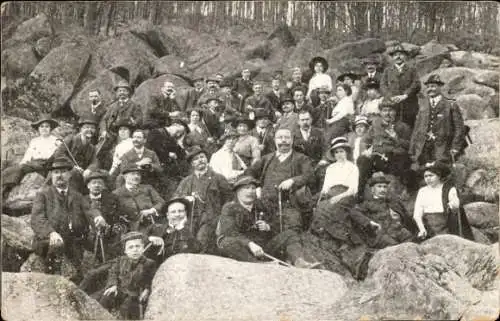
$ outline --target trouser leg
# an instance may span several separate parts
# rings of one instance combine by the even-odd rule
[[[225,237],[219,242],[218,251],[223,256],[230,258],[240,261],[249,262],[260,262],[250,251],[247,245],[243,244],[238,238],[232,237]]]

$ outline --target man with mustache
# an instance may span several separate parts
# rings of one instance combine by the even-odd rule
[[[260,82],[254,82],[253,87],[254,94],[245,99],[244,106],[245,106],[244,110],[244,114],[248,116],[251,120],[255,119],[255,114],[257,111],[261,111],[265,113],[269,116],[271,120],[275,119],[278,115],[275,114],[276,112],[271,102],[268,97],[263,94],[263,84]]]
[[[94,143],[95,145],[99,136],[99,131],[102,119],[107,110],[104,101],[103,103],[102,95],[99,89],[95,88],[90,90],[88,94],[90,103],[90,109],[85,112],[85,116],[94,116],[99,126],[97,130],[95,138]]]
[[[251,74],[250,69],[244,68],[241,73],[241,78],[237,78],[233,83],[232,91],[231,91],[234,97],[238,98],[240,104],[238,110],[240,113],[244,113],[244,103],[245,99],[253,94],[253,82],[250,78]]]
[[[191,200],[193,205],[192,214],[189,223],[190,230],[202,246],[201,253],[211,253],[215,244],[215,227],[217,222],[217,218],[221,211],[223,205],[232,198],[232,192],[228,182],[222,175],[216,173],[210,168],[207,153],[197,145],[188,150],[187,161],[192,165],[192,174],[183,179],[178,186],[173,197],[186,197]]]
[[[160,95],[152,96],[151,108],[148,109],[145,119],[145,123],[149,122],[151,128],[155,127],[155,122],[158,116],[159,115],[163,116],[176,117],[180,115],[181,109],[176,100],[176,94],[175,85],[170,81],[165,81],[163,85],[160,89]]]
[[[44,273],[64,275],[70,277],[72,281],[77,282],[82,278],[81,267],[84,246],[88,233],[88,226],[93,223],[96,227],[104,226],[106,222],[99,212],[91,210],[88,203],[81,194],[69,185],[73,165],[66,157],[58,158],[53,161],[50,169],[51,185],[44,186],[37,194],[33,204],[31,215],[31,226],[34,232],[33,249],[43,260],[45,267]],[[69,265],[62,265],[63,261],[69,262]],[[70,266],[70,272],[64,269]]]
[[[91,169],[95,169],[99,168],[100,164],[96,154],[96,148],[93,144],[93,140],[98,125],[95,117],[89,116],[80,119],[78,123],[79,127],[79,132],[75,134],[69,135],[65,138],[54,154],[52,158],[65,157],[69,159],[74,158],[75,163],[72,172],[70,184],[83,194],[85,188],[84,183],[84,177],[90,173]]]
[[[301,110],[298,114],[298,124],[299,128],[294,131],[293,146],[295,150],[309,157],[313,162],[314,167],[322,158],[324,151],[324,135],[322,130],[318,128],[312,126],[312,118],[311,111],[305,110]]]
[[[464,144],[465,136],[465,127],[461,112],[459,108],[454,101],[446,98],[441,94],[441,89],[444,83],[438,75],[431,75],[424,84],[427,86],[427,94],[428,98],[420,100],[420,108],[410,144],[410,153],[414,167],[438,160],[442,161],[446,163],[450,163],[462,152],[466,145]]]
[[[303,154],[293,150],[293,135],[291,130],[286,128],[279,128],[275,134],[275,138],[276,152],[264,156],[257,162],[248,168],[245,173],[262,182],[262,187],[257,190],[257,197],[262,200],[269,209],[275,213],[282,213],[282,224],[280,231],[291,229],[299,232],[304,229],[304,223],[308,213],[312,207],[308,195],[309,187],[315,183],[313,168],[310,158]],[[279,207],[279,200],[281,197],[281,210]],[[304,219],[302,216],[302,211],[304,214]]]

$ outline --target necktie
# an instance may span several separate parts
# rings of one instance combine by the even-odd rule
[[[241,169],[240,166],[239,162],[235,154],[236,153],[232,153],[232,169],[235,170],[239,170]]]

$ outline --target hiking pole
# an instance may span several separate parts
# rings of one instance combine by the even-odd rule
[[[102,261],[104,263],[106,262],[105,257],[105,252],[103,244],[103,238],[102,233],[103,232],[99,233],[99,241],[101,249]]]
[[[61,141],[66,150],[68,154],[68,155],[74,164],[75,166],[80,167],[73,155],[66,143],[65,143],[63,139],[59,138],[55,139],[58,141]]]
[[[272,256],[264,252],[263,256],[267,258],[272,260],[273,261],[277,262],[283,265],[288,267],[292,267],[292,265],[279,259]]]
[[[283,232],[282,214],[282,196],[281,191],[278,187],[278,196],[279,214],[279,219],[280,229],[280,233]]]
[[[450,209],[451,214],[457,215],[458,227],[459,236],[463,238],[463,234],[461,218],[461,214],[459,208],[456,212],[452,210],[450,206],[448,204],[449,211]]]
[[[455,168],[456,166],[455,159],[455,155],[454,153],[450,151],[451,158],[452,162],[452,167]]]
[[[139,299],[139,318],[141,321],[144,317],[143,305],[141,301]]]

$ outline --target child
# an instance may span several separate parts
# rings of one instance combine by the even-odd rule
[[[144,249],[144,237],[142,233],[134,231],[126,234],[122,237],[121,242],[124,243],[124,255],[118,258],[109,271],[106,289],[101,297],[99,301],[102,306],[109,310],[114,309],[118,310],[122,319],[142,319],[143,304],[147,301],[150,291],[152,280],[156,271],[156,265],[154,261],[147,258],[143,255]]]

